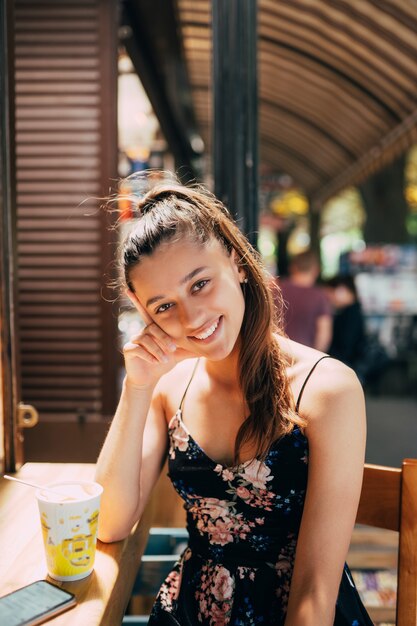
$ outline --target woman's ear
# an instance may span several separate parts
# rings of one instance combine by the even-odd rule
[[[245,271],[244,270],[241,265],[241,260],[238,254],[234,248],[232,248],[231,254],[230,256],[233,263],[234,268],[238,275],[239,281],[240,283],[247,282],[246,275]]]

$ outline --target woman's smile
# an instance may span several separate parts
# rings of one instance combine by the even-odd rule
[[[224,316],[220,316],[219,318],[209,325],[205,327],[203,331],[195,335],[191,335],[187,337],[189,339],[200,344],[207,344],[213,342],[217,337],[220,333],[222,325],[223,317]]]

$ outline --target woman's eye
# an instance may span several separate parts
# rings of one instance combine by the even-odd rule
[[[165,312],[166,311],[172,306],[171,303],[165,303],[158,307],[155,312],[156,314]]]
[[[197,282],[192,286],[191,291],[192,293],[196,293],[198,292],[205,287],[206,284],[210,282],[210,280],[208,279],[204,279]],[[173,305],[173,303],[165,303],[161,305],[155,310],[155,314],[158,314],[163,313],[170,309]]]
[[[192,292],[200,291],[209,281],[210,280],[205,279],[203,280],[201,280],[194,284],[192,288]]]

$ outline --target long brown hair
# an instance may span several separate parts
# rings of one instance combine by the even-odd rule
[[[240,385],[250,413],[238,431],[235,444],[234,462],[239,463],[242,446],[249,443],[255,444],[256,457],[263,460],[275,438],[289,433],[296,425],[302,427],[306,425],[304,420],[296,414],[283,358],[275,334],[281,332],[280,325],[273,300],[271,282],[257,252],[242,233],[224,205],[209,192],[200,186],[186,187],[179,184],[163,183],[155,186],[140,199],[136,199],[139,218],[123,244],[121,252],[121,260],[126,283],[131,290],[130,272],[139,263],[143,255],[150,255],[162,242],[179,240],[186,236],[202,244],[214,237],[223,245],[229,254],[234,249],[248,281],[242,285],[245,302],[245,310],[241,330],[241,347],[239,357]]]

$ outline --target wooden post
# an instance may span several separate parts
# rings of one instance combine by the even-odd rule
[[[0,4],[0,146],[1,153],[0,210],[1,231],[0,250],[0,369],[1,380],[0,401],[0,416],[3,420],[4,438],[4,471],[13,472],[23,463],[23,439],[18,425],[17,414],[20,392],[20,381],[17,358],[16,307],[16,226],[14,129],[15,131],[14,102],[13,10],[13,0],[6,0]]]
[[[242,230],[248,237],[252,244],[256,246],[258,222],[258,113],[257,56],[257,0],[213,0],[213,78],[214,106],[213,169],[216,195],[232,211]]]

